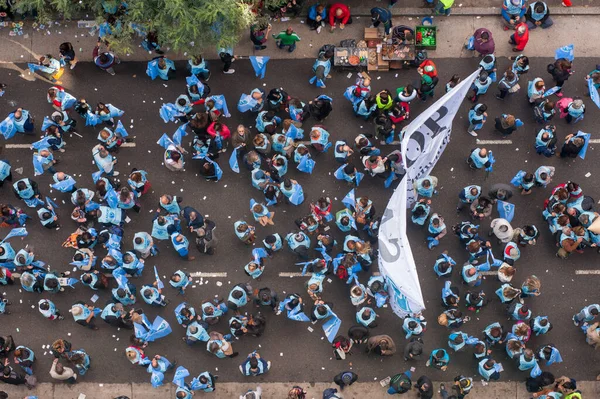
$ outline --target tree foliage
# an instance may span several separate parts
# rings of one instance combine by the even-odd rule
[[[204,50],[215,51],[219,47],[230,47],[235,45],[255,19],[248,3],[243,0],[127,0],[127,12],[119,16],[123,28],[107,39],[111,42],[111,47],[118,52],[131,52],[138,46],[132,46],[132,42],[136,41],[134,29],[130,29],[133,23],[147,31],[157,30],[160,43],[163,47],[169,47],[176,51],[197,54]],[[20,11],[37,10],[39,22],[44,22],[61,17],[65,19],[78,18],[85,13],[92,13],[101,21],[106,18],[103,7],[119,4],[119,0],[19,0],[18,7]]]

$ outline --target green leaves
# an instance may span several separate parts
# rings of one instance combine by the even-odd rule
[[[126,13],[119,17],[124,28],[117,36],[108,38],[114,51],[120,53],[133,51],[141,40],[130,27],[132,23],[142,26],[148,31],[157,30],[161,46],[183,53],[198,54],[205,50],[213,53],[219,47],[227,47],[236,45],[242,33],[246,33],[249,27],[255,20],[255,15],[250,11],[249,1],[239,0],[127,0],[128,9]],[[25,11],[37,10],[40,23],[55,19],[59,13],[66,19],[76,17],[83,11],[90,11],[100,18],[104,13],[103,5],[108,9],[122,2],[118,0],[18,0],[18,10]]]

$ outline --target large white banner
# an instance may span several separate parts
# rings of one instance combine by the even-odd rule
[[[406,233],[406,223],[407,179],[403,178],[400,184],[393,194],[385,210],[380,224],[378,240],[379,244],[379,268],[382,275],[386,278],[391,308],[398,316],[403,317],[412,314],[421,312],[425,307],[415,263]]]
[[[473,82],[478,76],[480,70],[477,70],[438,100],[403,129],[402,134],[401,148],[406,175],[408,194],[406,207],[411,206],[416,200],[415,193],[413,189],[413,181],[428,175],[435,165],[449,142],[452,129],[452,122],[461,104]]]

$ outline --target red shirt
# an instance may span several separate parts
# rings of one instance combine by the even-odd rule
[[[433,79],[434,78],[438,76],[437,68],[435,64],[432,60],[428,59],[424,60],[419,66],[419,68],[423,69],[423,74],[427,75]],[[433,67],[433,71],[427,71],[426,72],[425,67],[429,66]]]
[[[515,29],[515,33],[513,36],[516,47],[515,48],[520,51],[523,51],[528,41],[529,37],[529,29],[526,23],[522,22],[517,25]],[[524,26],[525,30],[525,32],[521,35],[520,35],[517,30],[522,26]]]
[[[329,22],[332,27],[333,25],[334,27],[336,18],[337,18],[341,19],[341,23],[345,25],[348,21],[350,17],[350,12],[349,8],[345,4],[339,3],[335,3],[330,7],[329,12]],[[336,17],[336,12],[339,8],[342,12],[342,13],[340,17]]]

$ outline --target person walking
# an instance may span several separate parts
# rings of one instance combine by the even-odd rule
[[[349,371],[343,371],[334,377],[333,382],[340,387],[340,390],[343,391],[346,386],[350,386],[351,385],[358,380],[358,375],[353,372]]]

